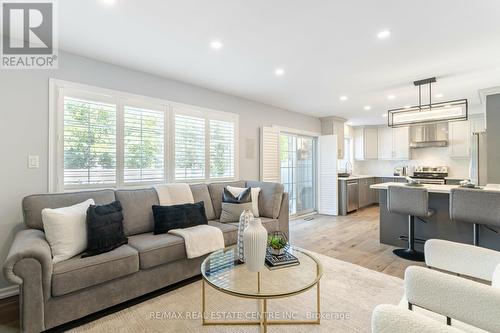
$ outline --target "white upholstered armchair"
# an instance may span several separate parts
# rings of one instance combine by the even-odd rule
[[[405,299],[400,306],[388,305],[380,305],[375,308],[372,317],[372,333],[395,333],[406,332],[410,333],[453,332],[500,332],[500,252],[469,245],[434,239],[426,242],[425,247],[426,263],[429,268],[414,266],[408,268],[405,273]],[[490,284],[486,284],[461,277],[461,275],[483,280]],[[457,275],[441,272],[430,268],[443,270]]]

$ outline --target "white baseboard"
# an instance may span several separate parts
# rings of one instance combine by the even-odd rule
[[[4,288],[0,288],[0,299],[1,299],[17,295],[19,294],[19,288],[17,285],[13,285],[13,286],[6,287]]]

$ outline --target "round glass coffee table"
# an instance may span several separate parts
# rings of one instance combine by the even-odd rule
[[[238,261],[238,249],[234,246],[212,253],[204,260],[201,266],[202,278],[202,325],[260,325],[261,331],[267,332],[267,325],[320,324],[320,281],[323,271],[321,263],[313,255],[302,249],[291,247],[289,251],[299,259],[299,265],[271,270],[265,266],[260,272],[249,272],[245,264]],[[255,320],[212,320],[206,317],[206,284],[219,291],[236,297],[254,299],[260,302],[260,313]],[[277,320],[270,320],[266,300],[290,297],[304,292],[316,286],[316,312],[312,320],[297,320],[293,319]]]

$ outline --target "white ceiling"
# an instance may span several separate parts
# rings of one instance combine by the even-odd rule
[[[59,32],[61,49],[104,61],[186,82],[298,112],[316,116],[336,115],[346,118],[354,124],[382,123],[386,120],[380,116],[389,108],[417,104],[417,90],[410,82],[435,75],[439,79],[433,91],[444,94],[443,100],[468,98],[473,109],[479,106],[478,89],[500,85],[500,1],[492,0],[295,0],[139,0],[114,0],[114,6],[107,4],[113,0],[59,0]],[[393,32],[388,39],[380,40],[375,35],[384,28]],[[213,50],[209,45],[216,38],[224,44],[220,50]],[[283,67],[287,73],[279,78],[274,75],[275,67]],[[343,102],[338,99],[343,94],[350,98]],[[397,95],[393,101],[386,98],[389,94]],[[364,105],[371,105],[371,111],[363,110]]]

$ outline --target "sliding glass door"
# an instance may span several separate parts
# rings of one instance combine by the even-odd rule
[[[314,211],[316,209],[315,196],[315,172],[316,162],[315,153],[316,139],[312,137],[298,135],[285,133],[280,133],[280,165],[281,181],[285,188],[285,191],[289,193],[289,210],[291,215],[299,215]]]

